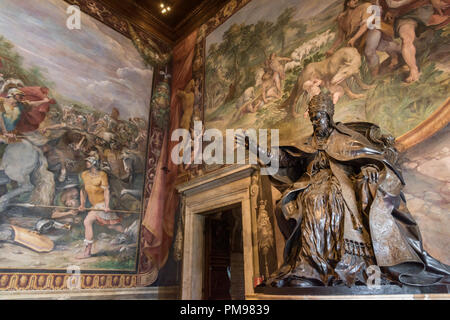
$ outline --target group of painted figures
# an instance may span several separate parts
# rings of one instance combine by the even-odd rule
[[[352,99],[364,98],[366,94],[355,94],[346,83],[347,79],[354,78],[363,91],[374,87],[363,83],[360,77],[360,69],[363,55],[370,72],[373,77],[377,76],[383,69],[378,52],[384,52],[388,55],[383,72],[392,71],[404,65],[408,68],[409,73],[404,83],[412,83],[418,81],[420,77],[420,71],[417,62],[415,41],[418,36],[427,29],[440,30],[450,22],[450,2],[446,0],[375,0],[371,1],[345,0],[343,12],[337,17],[337,35],[335,41],[326,52],[327,58],[322,61],[309,64],[300,74],[297,81],[288,98],[283,105],[289,109],[292,116],[297,117],[296,106],[302,92],[306,92],[309,99],[316,94],[322,88],[326,88],[331,92],[333,101],[336,104],[342,96],[346,95]],[[372,6],[378,7],[378,12],[370,7]],[[396,38],[400,38],[401,42],[395,41]]]
[[[61,207],[52,211],[50,215],[44,215],[45,209],[34,210],[35,214],[42,213],[43,217],[70,223],[84,221],[86,250],[79,257],[85,258],[90,256],[94,237],[92,225],[96,223],[123,233],[124,229],[121,223],[122,217],[110,209],[140,210],[143,186],[145,157],[147,145],[147,121],[141,118],[120,119],[120,114],[118,108],[113,108],[110,114],[104,114],[98,111],[83,109],[75,105],[60,107],[55,100],[49,97],[49,88],[26,86],[21,80],[12,78],[4,79],[1,74],[0,119],[0,153],[2,161],[0,176],[0,211],[7,212],[18,203],[33,203],[35,207],[55,205]],[[85,211],[89,211],[83,219]]]
[[[320,61],[307,64],[300,73],[296,82],[288,97],[280,106],[289,110],[288,117],[298,117],[297,105],[301,97],[305,97],[303,107],[306,108],[307,101],[324,87],[330,91],[335,104],[345,95],[352,99],[361,99],[367,96],[362,93],[354,93],[345,81],[354,77],[361,89],[366,90],[374,87],[364,83],[360,77],[360,68],[364,59],[372,77],[406,66],[410,74],[405,78],[405,83],[413,83],[420,79],[420,70],[417,61],[415,39],[428,29],[439,30],[446,26],[450,21],[450,0],[374,0],[370,1],[352,0],[345,0],[343,10],[336,19],[337,31],[334,41],[326,52],[326,57]],[[293,59],[295,51],[290,58],[280,57],[273,52],[264,64],[264,70],[257,78],[255,86],[247,88],[237,101],[236,106],[237,110],[233,120],[237,119],[245,113],[254,113],[271,100],[277,100],[282,98],[285,72],[296,66],[301,66],[303,57],[297,61]],[[321,35],[324,41],[313,39],[307,51],[322,47],[333,34],[328,31]],[[384,52],[388,58],[381,63],[379,53]],[[255,96],[255,90],[260,87],[262,94]],[[374,10],[372,6],[378,7],[378,12]]]

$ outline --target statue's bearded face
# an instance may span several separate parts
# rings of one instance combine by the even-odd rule
[[[315,137],[320,137],[322,138],[328,136],[330,129],[330,121],[328,116],[326,112],[320,111],[310,114],[310,119],[312,123]]]

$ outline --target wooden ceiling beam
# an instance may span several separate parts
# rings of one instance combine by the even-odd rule
[[[143,31],[154,36],[172,46],[174,45],[176,40],[177,40],[172,28],[158,18],[145,8],[138,5],[134,2],[130,1],[116,0],[97,0],[111,11],[121,16],[128,21],[130,21],[133,25],[138,27]]]
[[[179,42],[187,36],[197,28],[206,22],[218,12],[229,0],[210,0],[203,2],[193,10],[182,20],[178,23],[174,29],[174,32],[176,36],[176,42]]]
[[[156,15],[160,12],[155,12],[155,8],[144,2],[140,4],[135,0],[96,0],[96,2],[112,14],[121,20],[130,22],[136,29],[141,31],[153,38],[157,39],[171,48],[212,17],[229,1],[227,0],[207,0],[202,2],[192,10],[183,15],[183,19],[174,26],[172,26]],[[78,2],[73,0],[64,0],[72,4]]]
[[[164,22],[153,13],[150,8],[139,4],[135,1],[113,0],[97,0],[107,7],[113,12],[120,14],[129,21],[143,30],[144,32],[153,34],[161,40],[172,46],[183,39],[200,26],[216,14],[229,0],[212,0],[204,1],[187,14],[174,28]]]

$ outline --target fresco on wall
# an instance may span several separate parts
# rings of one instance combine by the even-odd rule
[[[406,180],[405,194],[408,204],[409,209],[420,226],[425,249],[433,256],[438,258],[443,263],[450,265],[450,253],[448,249],[450,245],[450,228],[449,230],[450,217],[450,125],[448,125],[432,137],[408,150],[401,155],[400,162],[402,166],[402,172]]]
[[[81,14],[81,30],[69,30],[66,26],[68,4],[60,0],[31,1],[23,0],[1,0],[0,7],[0,155],[2,161],[0,177],[0,270],[30,269],[49,270],[65,269],[70,265],[80,266],[81,270],[135,271],[137,267],[138,236],[141,218],[148,126],[153,70],[145,66],[130,40],[85,14]]]
[[[265,0],[252,0],[206,36],[205,95],[205,122],[207,128],[280,128],[280,139],[283,144],[295,143],[298,139],[311,133],[310,121],[304,117],[308,99],[320,89],[330,92],[336,105],[335,120],[344,122],[357,121],[368,121],[378,124],[385,130],[398,137],[415,128],[443,105],[448,97],[450,65],[449,61],[450,43],[448,9],[439,14],[431,4],[407,11],[388,21],[387,8],[382,14],[380,29],[371,30],[365,27],[372,14],[367,11],[372,2],[333,0],[318,1],[288,0],[273,1]],[[413,44],[401,40],[417,36]],[[411,59],[415,50],[417,59]]]

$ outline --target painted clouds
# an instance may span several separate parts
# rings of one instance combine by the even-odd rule
[[[70,30],[66,28],[66,20],[68,16],[66,12],[68,4],[61,0],[42,0],[38,1],[20,0],[0,0],[0,34],[12,42],[20,55],[24,57],[24,62],[27,67],[38,66],[49,80],[55,84],[51,89],[61,95],[71,100],[78,101],[102,111],[109,113],[114,106],[120,110],[121,118],[136,117],[148,118],[153,71],[145,67],[138,53],[130,40],[87,15],[82,14],[81,21],[81,30]]]

